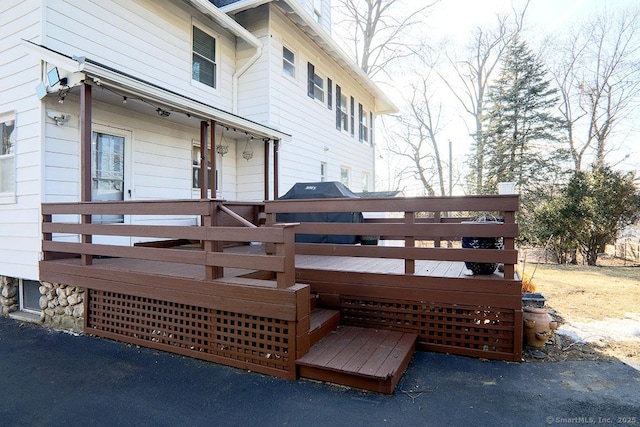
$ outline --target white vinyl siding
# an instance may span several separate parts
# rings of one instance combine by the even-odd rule
[[[48,0],[42,3],[46,9],[43,14],[47,19],[42,44],[63,54],[83,56],[137,77],[192,98],[199,99],[228,111],[232,108],[232,76],[236,69],[236,39],[225,30],[203,16],[183,2],[142,0],[138,1],[124,0],[97,1],[75,0]],[[216,90],[205,84],[193,80],[193,25],[215,38]]]

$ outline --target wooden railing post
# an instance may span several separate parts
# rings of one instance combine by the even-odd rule
[[[515,265],[511,264],[504,264],[504,278],[510,280],[514,279],[515,275]],[[504,250],[511,250],[515,249],[515,239],[512,237],[504,237],[503,240]],[[504,212],[504,224],[515,223],[515,211]]]
[[[295,283],[295,226],[298,224],[275,224],[274,228],[282,228],[283,232],[283,243],[275,243],[275,255],[284,257],[284,271],[276,273],[277,288],[287,288],[291,286]]]
[[[441,219],[442,219],[441,212],[439,211],[435,212],[434,213],[434,223],[436,223],[438,224],[442,222]],[[441,247],[441,241],[440,237],[436,237],[435,239],[434,237],[434,247],[438,248]]]
[[[202,226],[210,228],[218,225],[218,207],[220,202],[215,200],[210,202],[209,206],[209,215],[202,217]],[[211,280],[223,277],[224,274],[223,267],[215,266],[205,266],[205,280]],[[207,239],[203,241],[203,249],[205,253],[216,252],[223,252],[223,244],[219,241],[212,241]]]
[[[415,274],[415,259],[405,259],[405,274]],[[413,229],[415,225],[415,212],[405,212],[405,224],[409,226]],[[415,232],[410,236],[405,236],[405,247],[415,247]]]

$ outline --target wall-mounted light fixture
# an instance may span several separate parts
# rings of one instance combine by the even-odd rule
[[[55,67],[47,72],[47,76],[49,81],[49,87],[53,88],[54,87],[59,84],[62,86],[66,86],[68,81],[69,80],[65,77],[60,77],[59,69],[56,67]]]
[[[57,126],[61,126],[69,121],[71,117],[71,115],[55,111],[48,111],[46,116],[53,120],[54,120]]]

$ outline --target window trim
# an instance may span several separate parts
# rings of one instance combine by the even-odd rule
[[[219,72],[220,56],[219,41],[220,37],[219,34],[213,32],[203,25],[196,21],[192,21],[191,30],[191,65],[190,74],[191,84],[198,87],[209,91],[218,92],[219,80],[220,79]],[[193,78],[193,65],[194,67],[193,55],[196,54],[206,60],[210,60],[210,59],[196,53],[194,47],[194,28],[196,28],[209,36],[214,40],[215,56],[213,63],[214,67],[214,87]]]
[[[6,154],[0,154],[0,160],[9,160],[5,163],[9,164],[8,168],[11,169],[9,174],[11,179],[11,187],[8,191],[0,192],[0,204],[11,204],[16,203],[17,180],[16,161],[17,141],[18,143],[17,132],[17,119],[15,110],[0,113],[0,123],[4,124],[7,122],[13,121],[12,142],[12,148],[10,152]]]

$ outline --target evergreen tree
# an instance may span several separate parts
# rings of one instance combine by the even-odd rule
[[[500,77],[489,90],[489,109],[486,118],[486,153],[487,157],[483,193],[494,193],[497,182],[514,181],[521,193],[553,178],[566,155],[559,148],[559,130],[562,122],[552,114],[558,102],[557,91],[546,77],[546,71],[543,65],[533,54],[527,45],[516,37],[510,45],[503,61]]]

